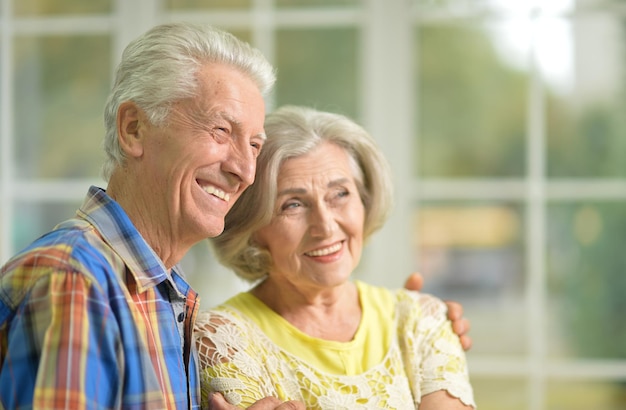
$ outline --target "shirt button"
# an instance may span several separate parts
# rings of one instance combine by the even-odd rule
[[[178,322],[183,322],[185,318],[185,314],[181,312],[178,316]]]

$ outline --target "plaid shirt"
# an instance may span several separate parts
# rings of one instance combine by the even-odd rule
[[[141,236],[120,206],[98,188],[92,186],[76,217],[59,225],[51,232],[41,237],[2,267],[0,275],[0,408],[73,409],[173,409],[198,408],[200,394],[196,352],[192,337],[193,324],[199,307],[197,295],[186,282],[179,268],[175,267],[169,272]]]

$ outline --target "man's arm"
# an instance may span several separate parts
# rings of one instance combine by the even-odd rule
[[[111,408],[119,406],[120,372],[117,363],[117,352],[114,328],[107,325],[104,303],[92,297],[93,283],[80,273],[71,272],[60,264],[51,266],[42,262],[46,255],[39,254],[40,265],[31,266],[26,263],[13,272],[15,278],[40,277],[29,290],[28,295],[20,306],[19,313],[14,316],[11,323],[11,335],[8,341],[7,355],[3,358],[5,371],[0,376],[0,408],[28,408],[49,409],[63,407],[78,409],[90,407]],[[55,273],[49,274],[45,272],[55,269]],[[97,374],[101,377],[84,377]]]
[[[462,346],[465,351],[469,350],[472,345],[472,340],[468,333],[470,329],[471,325],[469,320],[463,317],[463,308],[460,303],[453,301],[445,301],[448,308],[448,317],[451,321],[453,330],[459,337]],[[409,276],[405,282],[405,289],[417,291],[422,289],[424,280],[421,274],[417,273],[414,273]]]

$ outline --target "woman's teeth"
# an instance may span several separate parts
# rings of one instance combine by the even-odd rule
[[[307,256],[323,256],[334,253],[341,249],[342,243],[340,242],[336,244],[326,248],[316,250],[309,252],[306,253]]]

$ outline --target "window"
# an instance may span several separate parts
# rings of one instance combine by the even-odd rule
[[[626,11],[617,0],[578,0],[510,2],[505,0],[223,0],[219,1],[159,0],[0,0],[0,262],[73,213],[91,184],[100,185],[102,112],[115,65],[126,43],[154,24],[175,20],[208,21],[259,47],[278,68],[279,79],[268,107],[297,103],[346,114],[363,124],[377,140],[393,166],[396,209],[387,225],[372,240],[356,275],[375,284],[398,288],[412,270],[424,273],[427,291],[462,302],[472,323],[474,346],[469,354],[471,375],[480,409],[493,409],[624,408],[626,401],[626,328],[622,317],[626,309],[626,260],[620,252],[626,240],[626,122],[624,118]],[[204,242],[193,248],[182,263],[207,308],[246,286],[215,262]]]

